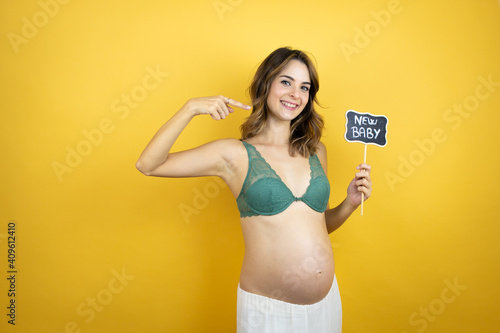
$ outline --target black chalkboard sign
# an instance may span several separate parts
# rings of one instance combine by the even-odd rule
[[[353,110],[348,110],[346,113],[346,121],[345,128],[346,126],[345,137],[346,141],[351,142],[359,142],[367,144],[373,144],[382,147],[387,144],[387,130],[388,118],[382,115],[380,116],[373,115],[369,113],[360,113]]]

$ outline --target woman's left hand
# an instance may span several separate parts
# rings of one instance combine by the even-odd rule
[[[360,206],[362,199],[362,193],[364,194],[364,198],[365,202],[371,195],[372,189],[372,183],[370,175],[371,170],[371,166],[367,164],[363,163],[356,167],[359,171],[355,174],[355,177],[350,183],[347,190],[347,199],[350,204],[355,207]]]

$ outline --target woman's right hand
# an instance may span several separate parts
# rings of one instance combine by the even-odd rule
[[[225,118],[229,113],[233,113],[234,109],[231,107],[236,107],[247,110],[251,109],[251,106],[242,103],[233,99],[220,95],[219,96],[205,97],[193,98],[187,101],[183,108],[186,108],[187,112],[191,113],[194,116],[205,114],[209,114],[213,120],[220,120]]]

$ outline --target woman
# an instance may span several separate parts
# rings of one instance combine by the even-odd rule
[[[369,199],[371,192],[370,165],[362,164],[357,167],[358,171],[348,187],[346,200],[331,210],[328,206],[330,188],[327,178],[327,157],[325,145],[320,141],[324,121],[315,110],[316,96],[319,86],[316,71],[308,56],[299,50],[280,48],[271,53],[258,68],[250,88],[253,111],[241,128],[243,139],[220,139],[186,151],[169,153],[174,142],[193,117],[208,114],[215,120],[223,119],[234,111],[233,107],[248,109],[252,107],[223,96],[190,99],[156,134],[142,153],[136,165],[141,172],[150,176],[172,177],[219,176],[225,181],[237,200],[245,246],[245,253],[238,289],[237,332],[341,332],[341,303],[334,271],[333,252],[328,234],[340,227],[361,202],[362,198]]]

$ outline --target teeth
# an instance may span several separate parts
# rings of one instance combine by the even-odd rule
[[[292,104],[284,101],[282,101],[282,104],[286,106],[291,108],[295,108],[297,106],[296,104]]]

